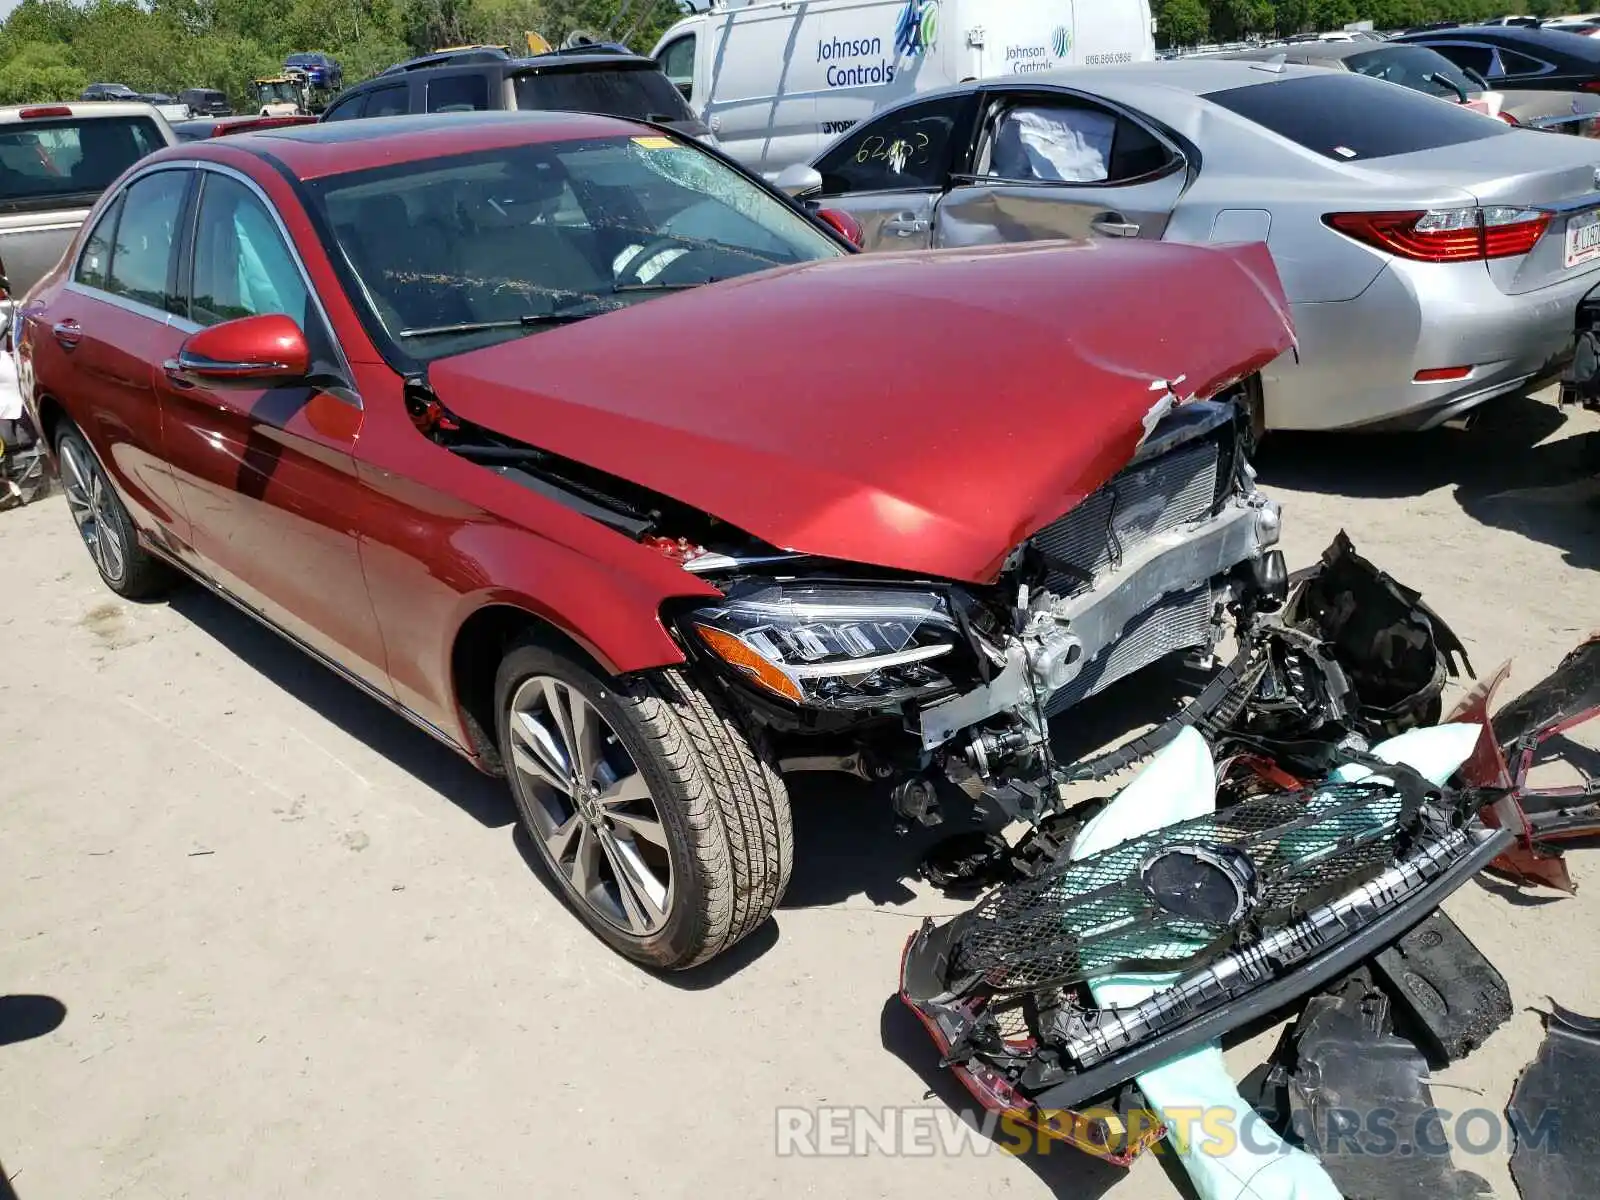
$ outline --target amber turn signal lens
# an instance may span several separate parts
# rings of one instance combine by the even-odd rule
[[[788,676],[738,638],[722,630],[696,622],[695,630],[708,647],[721,659],[749,676],[767,690],[794,703],[801,703],[803,699],[800,689]]]

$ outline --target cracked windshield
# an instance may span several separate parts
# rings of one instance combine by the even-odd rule
[[[383,335],[407,357],[426,361],[557,324],[586,319],[656,295],[780,266],[840,255],[844,250],[777,199],[706,155],[662,134],[516,146],[442,160],[432,169],[378,170],[339,176],[316,189],[334,237],[361,283]]]

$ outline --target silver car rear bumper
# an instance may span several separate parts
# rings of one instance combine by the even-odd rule
[[[1392,261],[1360,295],[1344,302],[1292,304],[1300,356],[1286,355],[1263,372],[1267,425],[1278,430],[1418,430],[1431,428],[1497,396],[1555,376],[1572,350],[1578,304],[1600,281],[1600,273],[1589,271],[1539,290],[1520,294],[1502,293],[1481,262],[1439,264]],[[1473,371],[1461,379],[1420,383],[1413,380],[1418,371],[1468,365]]]

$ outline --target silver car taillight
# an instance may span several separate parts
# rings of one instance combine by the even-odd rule
[[[1550,214],[1534,209],[1523,209],[1510,206],[1491,206],[1423,210],[1333,213],[1324,215],[1324,223],[1337,231],[1392,254],[1415,261],[1450,262],[1491,259],[1526,254],[1539,242],[1549,224]]]

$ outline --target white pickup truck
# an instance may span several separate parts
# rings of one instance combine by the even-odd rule
[[[129,165],[178,139],[156,108],[146,103],[90,102],[0,107],[0,270],[7,297],[24,295],[60,258],[97,198]]]

